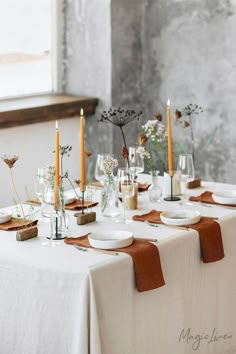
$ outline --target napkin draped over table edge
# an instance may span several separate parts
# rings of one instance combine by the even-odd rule
[[[133,261],[135,276],[137,290],[140,292],[151,290],[161,287],[165,285],[165,281],[163,275],[160,258],[159,251],[157,246],[147,241],[134,239],[133,243],[129,246],[124,248],[119,248],[113,249],[114,251],[123,252],[128,254],[132,257]],[[84,235],[76,238],[71,237],[64,240],[65,243],[75,245],[75,244],[81,246],[81,247],[92,248],[88,240],[88,235]]]
[[[201,253],[202,259],[204,263],[216,262],[224,258],[224,251],[221,231],[220,224],[214,220],[210,218],[205,217],[201,217],[200,221],[198,223],[191,225],[184,225],[187,227],[193,229],[197,231],[199,235]],[[146,220],[152,223],[162,224],[164,225],[160,218],[161,211],[151,210],[150,212],[145,214],[139,215],[134,215],[133,219],[137,221],[144,221]]]

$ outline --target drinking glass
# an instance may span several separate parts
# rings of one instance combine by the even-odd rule
[[[188,201],[187,194],[187,183],[194,179],[194,170],[193,159],[191,154],[180,154],[178,160],[178,165],[177,170],[181,171],[180,172],[181,194],[182,192],[183,196],[183,204],[186,205],[192,205],[192,203]]]
[[[96,180],[101,182],[102,185],[104,185],[105,176],[104,173],[104,162],[105,158],[110,154],[106,153],[103,153],[105,154],[97,154],[96,162],[95,167],[95,178]]]
[[[59,187],[58,190],[54,190],[54,187],[50,185],[46,185],[42,196],[41,209],[41,213],[43,217],[49,220],[50,220],[50,236],[46,237],[50,240],[43,243],[44,246],[53,247],[57,245],[53,240],[55,234],[56,238],[59,227],[59,219],[61,215],[61,201]]]
[[[124,210],[123,217],[122,219],[118,219],[117,222],[128,224],[133,222],[133,220],[127,219],[126,216],[126,212],[127,204],[130,198],[134,197],[137,183],[132,180],[132,174],[129,168],[119,168],[117,174],[117,179],[119,195],[122,199],[123,209]]]
[[[35,192],[37,196],[37,198],[41,203],[45,187],[44,182],[45,184],[45,178],[46,170],[47,169],[39,167],[41,168],[38,168],[36,177],[35,182]]]
[[[133,179],[135,179],[136,175],[143,172],[144,170],[144,160],[140,153],[138,152],[137,147],[129,147],[128,151],[129,153],[129,158],[130,170],[133,176]]]

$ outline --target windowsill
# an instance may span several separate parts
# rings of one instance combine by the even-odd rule
[[[98,99],[96,98],[84,97],[59,94],[45,94],[43,95],[38,95],[27,97],[8,99],[0,101],[0,128],[5,128],[48,121],[52,120],[69,118],[75,116],[79,116],[81,107],[83,109],[85,117],[93,114],[98,103]]]

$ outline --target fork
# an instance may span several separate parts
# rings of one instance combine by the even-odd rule
[[[92,251],[108,254],[111,255],[119,255],[119,253],[115,251],[103,250],[102,249],[90,248]],[[83,251],[83,252],[88,250],[88,248],[82,247],[75,244],[73,246],[77,249],[81,251]]]

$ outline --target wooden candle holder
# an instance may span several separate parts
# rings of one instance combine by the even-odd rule
[[[36,237],[37,237],[38,233],[38,229],[37,226],[33,226],[25,229],[19,230],[16,233],[16,240],[19,241],[24,241],[31,238]]]
[[[187,188],[191,189],[192,188],[200,187],[201,185],[201,179],[199,178],[197,179],[196,179],[187,183]]]
[[[73,215],[76,217],[77,217],[77,224],[80,225],[89,224],[87,223],[95,222],[96,220],[96,212],[90,212],[85,214],[81,213],[77,213]]]

